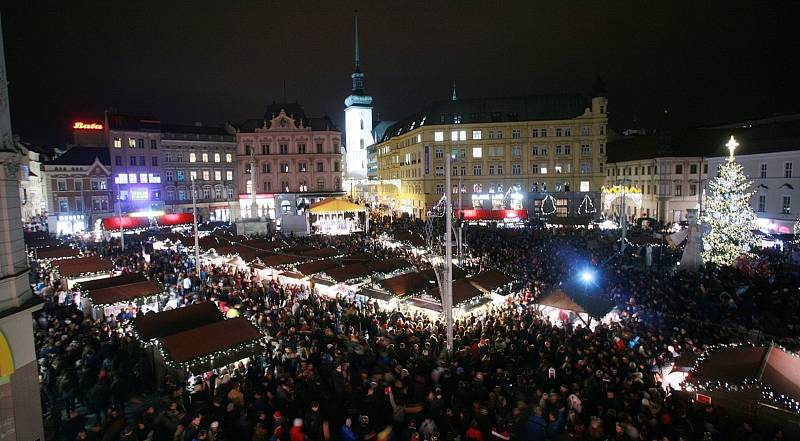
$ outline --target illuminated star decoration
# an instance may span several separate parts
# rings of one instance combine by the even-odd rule
[[[731,136],[731,137],[727,144],[726,145],[728,148],[730,153],[729,160],[733,160],[734,158],[734,153],[735,149],[739,146],[739,143],[735,140],[734,136]]]

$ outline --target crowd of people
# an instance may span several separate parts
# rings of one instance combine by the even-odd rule
[[[248,270],[224,265],[204,265],[197,278],[191,253],[168,249],[154,250],[146,238],[127,241],[124,251],[118,241],[86,242],[73,239],[86,252],[110,258],[122,272],[140,272],[163,283],[169,292],[168,308],[212,301],[249,319],[271,339],[268,346],[249,360],[200,376],[156,375],[145,347],[125,327],[126,314],[95,320],[58,292],[60,286],[44,268],[34,267],[36,289],[48,301],[35,322],[35,340],[39,359],[43,408],[50,433],[59,440],[191,441],[200,440],[359,440],[534,440],[784,440],[782,430],[731,417],[726,409],[693,403],[687,397],[663,387],[659,369],[681,352],[699,352],[706,344],[741,341],[755,335],[797,349],[798,312],[797,272],[786,267],[757,278],[726,269],[708,268],[696,274],[674,273],[675,252],[664,248],[660,268],[642,266],[631,256],[619,256],[615,238],[595,229],[502,229],[472,226],[465,231],[468,270],[493,267],[525,281],[521,291],[485,313],[467,315],[455,323],[453,354],[447,355],[443,322],[432,316],[402,314],[350,296],[327,297],[304,285],[282,284],[273,279],[259,280]],[[600,275],[593,289],[613,301],[619,312],[619,321],[589,325],[552,322],[534,306],[538,295],[575,276],[575,269],[590,266]],[[378,258],[405,257],[424,270],[427,261],[408,250],[386,248],[375,238],[388,231],[424,234],[424,223],[408,219],[374,220],[372,238],[357,236],[282,238],[292,243],[335,248],[348,255],[368,253]]]

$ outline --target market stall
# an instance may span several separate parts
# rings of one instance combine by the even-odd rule
[[[412,264],[406,260],[401,258],[389,258],[366,263],[366,265],[372,273],[373,279],[380,278],[390,277],[402,274],[412,268]]]
[[[356,293],[360,285],[367,281],[372,273],[370,269],[363,263],[357,263],[349,265],[327,269],[323,271],[318,275],[312,279],[319,292],[326,295],[333,296],[340,294],[347,295]]]
[[[164,288],[159,282],[152,280],[145,280],[82,291],[84,303],[91,311],[93,318],[98,319],[111,315],[115,316],[122,310],[139,312],[159,311],[159,303],[164,293]]]
[[[760,421],[779,422],[785,426],[797,426],[800,422],[800,356],[775,345],[763,346],[735,345],[720,345],[708,348],[696,359],[695,366],[689,374],[684,387],[686,391],[692,393],[696,401],[723,406],[734,417],[746,417]]]
[[[568,293],[561,289],[555,288],[544,294],[535,301],[541,312],[549,317],[553,323],[560,321],[566,323],[574,323],[579,322],[584,325],[591,325],[592,319],[601,319],[611,311],[613,306],[608,299],[598,296],[591,296],[572,292]]]
[[[512,277],[498,270],[491,269],[479,273],[466,279],[472,284],[472,285],[486,294],[491,296],[493,301],[500,302],[505,300],[506,296],[512,293],[521,285],[521,281],[517,281]]]
[[[328,198],[310,206],[308,211],[311,217],[311,223],[314,229],[315,234],[335,235],[350,234],[357,231],[363,231],[364,221],[361,220],[359,214],[363,212],[366,217],[366,207],[342,199],[334,198]]]
[[[88,256],[87,257],[60,259],[51,261],[50,266],[54,271],[54,275],[53,279],[63,279],[66,283],[66,288],[71,289],[75,284],[90,280],[107,278],[111,276],[114,270],[114,266],[112,262],[95,256]]]
[[[48,246],[50,247],[35,248],[34,253],[35,259],[41,264],[54,260],[61,259],[67,259],[77,257],[81,254],[80,250],[69,246]]]
[[[473,313],[491,303],[491,299],[482,292],[470,284],[467,280],[463,279],[453,280],[453,316],[457,318],[469,313]],[[441,298],[440,288],[437,286],[426,291],[419,295],[410,297],[406,299],[405,303],[411,312],[420,312],[437,317],[443,312]]]

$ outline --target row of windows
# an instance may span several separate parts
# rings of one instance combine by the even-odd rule
[[[280,173],[290,173],[290,164],[285,162],[279,164],[278,169]],[[302,173],[307,173],[309,170],[309,165],[305,162],[299,162],[297,172]],[[262,162],[261,173],[272,173],[272,164],[267,162],[263,163]],[[320,161],[316,163],[316,172],[325,172],[325,163]],[[251,163],[246,163],[243,170],[244,174],[251,174]],[[340,172],[340,165],[339,161],[334,161],[333,170],[335,172]]]
[[[288,181],[282,181],[278,186],[278,191],[284,192],[288,192],[292,191],[292,187]],[[302,192],[310,191],[306,180],[299,180],[297,187],[297,191]],[[265,181],[263,184],[263,192],[273,192],[272,181]],[[316,189],[318,191],[325,191],[325,179],[318,179]],[[253,189],[251,180],[246,180],[246,193],[248,194],[252,193]],[[340,180],[337,177],[334,182],[334,190],[337,191],[341,190]]]
[[[558,137],[568,137],[572,136],[572,127],[557,127],[555,128],[535,128],[531,129],[530,137],[535,138],[544,138],[553,136]],[[452,130],[449,137],[450,141],[467,141],[467,130]],[[486,139],[504,139],[504,130],[498,129],[496,130],[486,130]],[[478,140],[483,139],[483,130],[471,130],[471,140]],[[439,142],[445,141],[445,131],[436,131],[434,134],[434,141]],[[583,125],[580,129],[580,136],[591,136],[592,132],[591,127]],[[522,129],[511,129],[511,139],[522,139]],[[605,127],[600,125],[599,134],[605,135]]]
[[[83,179],[71,180],[73,179],[56,179],[54,185],[58,191],[68,191],[68,184],[71,183],[73,188],[72,191],[84,191]],[[92,178],[90,181],[90,190],[94,191],[107,190],[107,180],[104,178]]]
[[[245,155],[259,154],[263,155],[278,154],[286,155],[290,153],[289,143],[279,143],[277,150],[273,149],[271,144],[266,143],[262,144],[257,152],[251,144],[245,144]],[[312,153],[325,153],[324,144],[322,143],[316,143],[315,148],[313,152],[308,148],[306,143],[295,143],[296,151],[290,152],[293,153],[303,154]],[[339,146],[338,142],[333,142],[333,152],[338,154]]]
[[[485,148],[481,146],[476,146],[471,148],[472,158],[483,158],[486,151],[488,157],[505,157],[505,146],[490,146]],[[556,156],[571,156],[572,152],[572,144],[566,144],[562,145],[556,144],[553,149]],[[543,145],[532,145],[531,150],[531,156],[548,156],[548,147]],[[463,159],[466,158],[467,148],[453,148],[451,157]],[[591,155],[591,145],[587,143],[580,144],[580,151],[581,155]],[[522,154],[522,147],[518,146],[511,146],[511,153],[512,157],[520,157]],[[437,147],[434,151],[434,158],[439,159],[444,159],[444,149]],[[604,151],[603,144],[600,145],[600,154]]]
[[[784,162],[784,173],[783,178],[793,178],[793,162]],[[762,163],[760,166],[760,178],[768,178],[767,174],[768,168],[766,163]]]
[[[114,179],[116,184],[126,184],[149,183],[157,184],[161,183],[161,179],[159,173],[118,173]]]
[[[91,203],[91,209],[94,211],[105,211],[109,210],[108,196],[92,196]],[[69,198],[65,197],[58,197],[58,212],[69,212],[70,210]],[[82,197],[74,197],[72,207],[74,207],[76,212],[80,212],[84,211],[84,202]]]
[[[203,169],[199,174],[197,170],[190,170],[188,174],[189,181],[197,180],[200,175],[203,181],[209,181],[213,179],[215,181],[223,181],[223,171],[224,175],[225,181],[233,181],[233,170],[224,170],[214,169],[213,171],[209,169]],[[180,182],[185,182],[187,177],[186,170],[165,170],[165,178],[166,182],[171,182],[175,181]]]
[[[145,138],[131,138],[127,138],[127,146],[130,148],[134,148],[145,149]],[[114,137],[113,140],[113,148],[122,148],[123,143],[123,139],[120,137]],[[150,149],[157,149],[157,139],[150,139]]]
[[[444,124],[450,123],[457,124],[461,124],[464,118],[461,113],[449,114],[442,113],[439,117],[439,123]],[[488,114],[492,122],[497,122],[503,121],[503,112],[494,111],[488,113]],[[508,112],[505,116],[507,121],[519,121],[519,114],[516,112]],[[477,122],[480,118],[480,114],[475,112],[469,114],[469,121]],[[604,114],[606,109],[604,105],[599,105],[599,113]],[[420,126],[425,123],[425,117],[421,120]],[[411,130],[413,130],[415,122],[411,125]]]
[[[166,152],[164,157],[165,162],[183,162],[183,152],[175,152],[173,156],[170,152]],[[210,156],[208,152],[204,152],[199,155],[201,162],[208,164]],[[190,152],[188,157],[190,163],[198,162],[198,154],[194,152]],[[213,153],[213,163],[220,163],[222,157],[220,153]],[[233,156],[232,153],[225,153],[225,163],[232,163]]]
[[[486,184],[480,183],[474,183],[472,186],[472,193],[483,193],[485,189],[491,194],[501,194],[508,189],[501,183],[497,184],[493,183]],[[569,192],[571,187],[569,182],[561,182],[559,181],[552,184],[554,191],[559,192],[564,191]],[[543,182],[534,182],[531,186],[531,192],[548,191],[547,183]],[[585,192],[590,191],[590,185],[589,181],[580,181],[580,191]],[[436,184],[435,189],[437,194],[444,194],[444,184]],[[459,190],[459,184],[452,185],[452,194],[458,194]],[[461,184],[460,189],[462,194],[467,193],[467,184]],[[522,188],[521,184],[513,184],[507,188],[516,186]]]
[[[183,189],[173,190],[169,188],[166,192],[166,201],[186,201],[191,200],[192,195],[191,190]],[[213,198],[217,200],[229,200],[233,198],[234,190],[229,186],[227,190],[220,185],[213,188]],[[203,187],[198,193],[198,190],[194,190],[196,199],[208,200],[212,199],[212,188],[207,186]]]
[[[792,214],[791,200],[791,196],[787,195],[783,195],[781,199],[781,214]],[[757,196],[756,207],[756,212],[765,212],[767,209],[767,196],[762,194]]]
[[[658,166],[644,166],[638,167],[609,168],[607,172],[607,176],[633,176],[658,174]],[[681,163],[674,166],[674,174],[684,174],[684,167]],[[691,164],[689,167],[689,174],[698,174],[699,164]],[[703,164],[703,173],[708,174],[708,164]]]
[[[147,166],[147,161],[145,156],[130,156],[128,166]],[[115,156],[114,159],[115,166],[123,166],[123,156]],[[150,165],[154,167],[159,166],[158,157],[153,155],[150,159]]]

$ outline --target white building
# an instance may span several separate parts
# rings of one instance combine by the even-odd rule
[[[47,198],[46,186],[41,172],[42,159],[40,153],[34,151],[26,148],[27,152],[27,163],[23,162],[21,169],[22,174],[21,179],[20,192],[22,215],[23,222],[29,222],[36,217],[44,215],[47,210],[46,204]]]
[[[374,144],[372,132],[373,127],[372,112],[372,97],[364,93],[364,75],[360,70],[360,63],[357,16],[355,26],[355,68],[351,76],[352,82],[352,94],[345,99],[345,146],[346,178],[350,185],[355,185],[357,181],[364,181],[367,177],[367,148]]]

